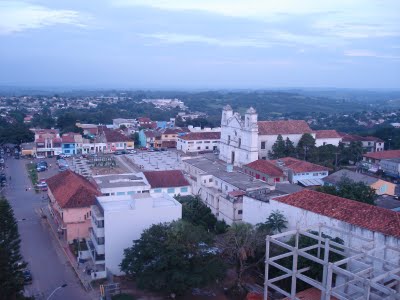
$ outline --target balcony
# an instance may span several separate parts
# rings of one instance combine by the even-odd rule
[[[93,230],[94,234],[98,237],[104,237],[105,235],[104,231],[104,227],[97,227],[96,223],[95,223],[92,218],[91,226],[92,225],[91,229]]]
[[[90,239],[95,249],[97,254],[104,255],[105,251],[105,247],[104,244],[105,243],[101,244],[98,242],[98,238],[95,234],[92,228],[90,228]]]
[[[96,252],[96,249],[94,243],[91,241],[93,240],[86,240],[87,245],[91,255],[93,262],[97,265],[104,265],[105,263],[105,256],[104,254],[100,254]]]

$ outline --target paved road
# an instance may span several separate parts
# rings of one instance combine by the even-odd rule
[[[6,172],[8,177],[11,176],[11,180],[4,193],[13,207],[15,216],[18,221],[21,238],[21,251],[24,258],[28,263],[33,277],[33,283],[25,288],[29,295],[40,294],[45,300],[53,290],[64,283],[69,284],[65,288],[58,290],[52,299],[63,300],[76,300],[91,299],[81,286],[76,276],[55,239],[51,234],[45,221],[40,218],[36,211],[47,204],[42,198],[42,194],[37,194],[31,189],[26,192],[26,187],[30,186],[30,182],[24,165],[30,161],[22,159],[16,160],[10,157],[6,162]],[[40,174],[44,177],[50,176],[54,171],[47,171]]]

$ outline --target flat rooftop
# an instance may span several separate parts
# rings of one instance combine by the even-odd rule
[[[120,211],[133,210],[138,209],[144,207],[150,207],[154,208],[167,207],[181,206],[181,204],[168,194],[163,193],[157,194],[152,194],[146,193],[144,194],[139,194],[120,196],[101,196],[97,197],[98,202],[101,206],[104,211]]]
[[[209,158],[203,157],[194,158],[183,160],[184,163],[187,163],[203,171],[207,174],[212,175],[242,190],[252,190],[271,186],[266,183],[244,173],[240,172],[238,168],[233,168],[232,172],[227,172],[227,164],[224,163],[218,160],[213,160]]]
[[[130,174],[121,174],[103,175],[93,176],[93,178],[98,186],[101,188],[113,188],[122,187],[143,186],[147,186],[148,184],[146,180],[144,178],[137,176],[134,174],[128,173]]]

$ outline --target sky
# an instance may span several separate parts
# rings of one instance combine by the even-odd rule
[[[400,88],[400,0],[390,0],[185,0],[68,0],[6,1],[0,0],[0,85],[22,86],[172,89],[176,88],[225,89],[257,89],[299,87],[376,88]]]

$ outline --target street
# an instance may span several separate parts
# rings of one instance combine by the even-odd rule
[[[39,299],[46,299],[51,294],[53,290],[62,285],[67,283],[67,286],[58,290],[50,299],[71,300],[90,299],[91,297],[84,290],[61,249],[56,238],[50,231],[47,222],[41,218],[37,212],[40,208],[46,206],[46,200],[47,196],[45,192],[37,193],[33,190],[27,174],[25,166],[30,161],[25,159],[20,159],[8,158],[6,161],[6,169],[8,184],[4,193],[14,209],[15,217],[18,222],[21,239],[21,253],[28,266],[32,273],[33,280],[32,284],[26,286],[26,295],[35,296]],[[55,173],[50,171],[43,172],[41,177],[49,177]],[[26,192],[27,186],[31,188]],[[42,196],[46,196],[43,200]]]

